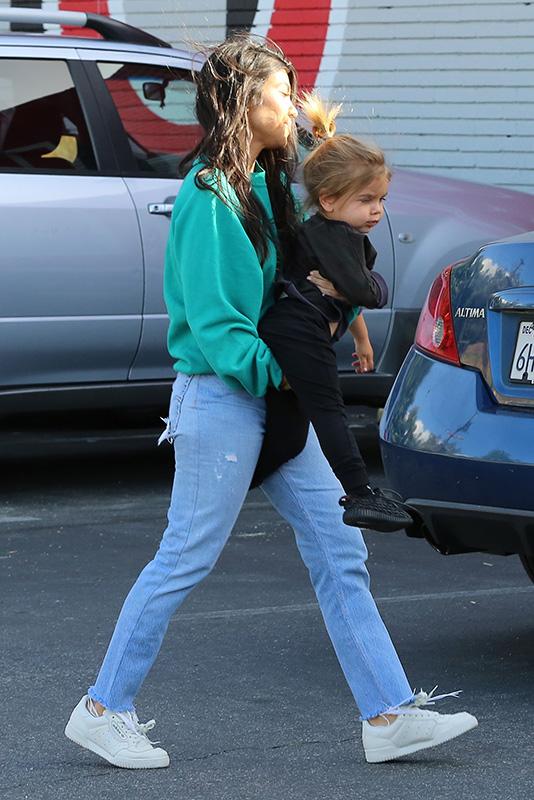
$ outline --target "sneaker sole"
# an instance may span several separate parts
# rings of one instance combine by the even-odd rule
[[[389,533],[407,529],[412,526],[413,522],[411,518],[407,520],[391,522],[375,519],[365,519],[361,518],[357,520],[353,518],[347,520],[344,515],[343,520],[344,524],[349,526],[372,530],[379,532]]]
[[[149,762],[133,760],[119,757],[114,757],[107,753],[98,745],[87,739],[84,734],[78,731],[74,725],[69,721],[64,732],[66,737],[78,745],[96,754],[114,766],[129,769],[140,769],[163,768],[168,767],[170,762],[168,755],[156,758]]]
[[[419,751],[431,748],[450,741],[459,736],[464,734],[478,726],[478,720],[475,717],[467,722],[463,727],[453,732],[445,733],[441,736],[426,742],[420,742],[400,748],[396,747],[388,748],[381,748],[374,751],[365,751],[365,758],[368,763],[381,763],[401,758]]]

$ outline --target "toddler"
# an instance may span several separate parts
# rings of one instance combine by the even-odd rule
[[[286,254],[279,282],[280,297],[261,319],[258,330],[279,363],[291,392],[269,391],[267,395],[267,412],[265,437],[252,485],[257,485],[279,466],[302,449],[311,421],[323,451],[346,494],[339,502],[344,508],[345,524],[387,531],[408,527],[413,520],[402,503],[385,496],[380,489],[370,487],[365,465],[348,423],[338,377],[334,344],[349,328],[354,338],[361,372],[372,368],[372,352],[361,308],[379,308],[387,303],[387,287],[382,277],[372,271],[377,253],[366,236],[381,219],[391,174],[381,150],[350,135],[335,135],[335,118],[341,106],[328,108],[316,95],[307,94],[300,105],[312,124],[313,136],[321,141],[303,163],[303,181],[307,194],[306,207],[315,207],[317,212],[298,227],[292,254]],[[314,269],[334,285],[337,298],[324,294],[307,278]]]

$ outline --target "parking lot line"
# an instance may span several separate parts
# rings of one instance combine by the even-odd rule
[[[426,602],[456,599],[468,599],[530,593],[534,592],[534,586],[511,586],[509,587],[497,587],[489,589],[469,590],[461,590],[450,592],[444,592],[374,597],[378,605],[412,602]],[[226,619],[267,615],[272,614],[288,614],[306,612],[318,612],[319,608],[316,602],[278,606],[267,606],[255,608],[247,608],[179,613],[170,623],[176,623],[201,619]]]

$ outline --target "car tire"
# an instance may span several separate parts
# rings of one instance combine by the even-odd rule
[[[534,555],[529,555],[521,554],[520,558],[524,568],[531,581],[534,582]]]

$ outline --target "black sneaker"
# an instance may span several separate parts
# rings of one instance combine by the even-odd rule
[[[382,532],[391,532],[410,527],[413,523],[413,519],[401,500],[400,495],[397,495],[398,500],[387,497],[380,488],[369,489],[369,494],[355,495],[348,495],[341,498],[339,504],[344,508],[343,521],[346,525],[371,529]]]

